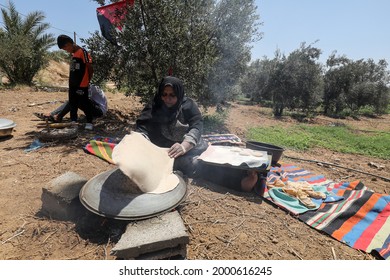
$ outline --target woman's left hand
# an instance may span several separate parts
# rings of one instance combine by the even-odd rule
[[[168,153],[169,157],[174,158],[176,158],[185,154],[187,151],[184,145],[179,143],[176,143],[172,145],[172,146],[168,151]]]

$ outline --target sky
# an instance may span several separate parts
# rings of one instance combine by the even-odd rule
[[[390,10],[390,0],[255,0],[262,24],[259,29],[263,34],[263,38],[254,44],[252,50],[252,60],[259,59],[264,57],[273,58],[277,48],[283,54],[287,55],[298,48],[304,42],[322,50],[320,62],[324,63],[333,51],[337,51],[337,55],[344,55],[353,60],[373,58],[376,63],[380,59],[386,59],[390,64],[390,18],[388,14]],[[90,34],[99,29],[96,13],[96,9],[99,5],[95,2],[90,0],[13,0],[17,11],[24,15],[34,11],[43,11],[46,17],[45,21],[51,25],[49,32],[56,36],[63,34],[71,36],[76,32],[76,43],[79,38],[88,38]],[[9,0],[0,0],[0,8],[6,9]],[[3,25],[1,16],[0,25]]]

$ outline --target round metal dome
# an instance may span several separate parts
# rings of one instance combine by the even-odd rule
[[[176,174],[179,179],[178,185],[173,189],[164,193],[142,193],[131,179],[124,174],[118,167],[111,170],[101,173],[92,178],[81,188],[79,197],[82,204],[89,210],[101,216],[122,220],[139,220],[153,217],[171,210],[180,204],[184,200],[187,193],[187,186],[183,179]]]

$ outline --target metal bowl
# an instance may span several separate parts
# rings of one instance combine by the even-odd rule
[[[6,137],[12,135],[13,130],[16,125],[12,120],[6,119],[0,119],[0,137]]]

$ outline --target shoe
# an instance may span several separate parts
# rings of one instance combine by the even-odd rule
[[[33,113],[35,116],[42,120],[46,120],[45,115],[42,113],[38,113],[37,112]]]
[[[91,123],[86,123],[85,128],[87,130],[93,130],[93,124]]]
[[[42,113],[38,113],[37,112],[33,113],[35,116],[42,120],[46,121],[46,120],[54,122],[56,122],[53,117],[53,116],[50,115],[48,116]]]
[[[44,121],[55,122],[61,122],[61,120],[55,118],[51,115],[48,116],[42,113],[34,113],[34,117],[35,116],[40,119]]]

